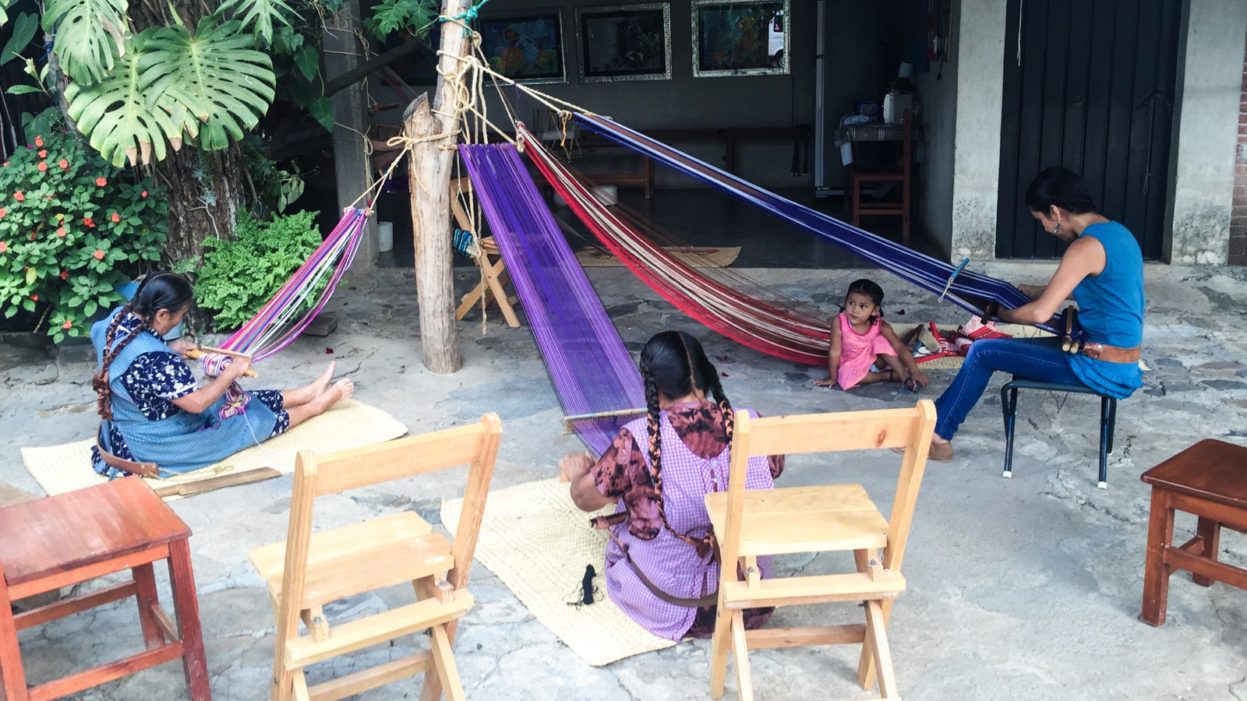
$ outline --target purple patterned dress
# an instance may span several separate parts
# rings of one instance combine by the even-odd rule
[[[643,417],[624,426],[611,445],[590,471],[601,494],[619,499],[616,513],[627,512],[628,519],[611,527],[613,535],[606,548],[606,579],[608,595],[623,611],[655,635],[677,641],[687,634],[705,636],[713,629],[714,607],[688,608],[663,601],[641,582],[621,551],[621,544],[627,548],[637,566],[654,585],[672,597],[697,599],[717,591],[719,567],[711,554],[699,557],[694,546],[678,538],[662,526],[648,455],[647,420]],[[720,409],[713,402],[677,404],[661,414],[662,482],[667,519],[674,530],[697,539],[711,528],[704,504],[704,494],[728,489],[729,445]],[[783,456],[751,458],[746,483],[748,489],[770,489],[783,467]],[[770,558],[758,558],[763,577],[770,576]],[[768,610],[746,622],[760,625],[770,615]]]

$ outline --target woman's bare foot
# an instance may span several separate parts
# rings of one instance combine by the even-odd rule
[[[310,403],[326,391],[332,379],[336,364],[332,361],[325,370],[312,383],[296,389],[283,391],[283,404],[288,409]]]
[[[349,398],[353,395],[354,388],[353,381],[347,377],[338,381],[319,395],[312,403],[314,410],[318,413],[325,411],[334,405]]]
[[[316,378],[307,388],[313,391],[313,398],[323,394],[329,386],[336,366],[335,362],[331,361],[321,375]]]

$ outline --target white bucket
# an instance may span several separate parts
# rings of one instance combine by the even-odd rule
[[[618,203],[618,191],[617,186],[611,185],[602,185],[593,188],[594,196],[605,206],[612,206]]]
[[[378,221],[378,252],[382,253],[392,251],[393,249],[393,223],[385,221]]]

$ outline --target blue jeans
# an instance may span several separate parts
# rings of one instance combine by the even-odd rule
[[[1083,384],[1070,367],[1067,353],[1060,348],[1060,339],[1045,338],[1041,339],[984,339],[973,343],[962,367],[952,383],[936,401],[937,417],[935,432],[940,437],[951,440],[963,421],[982,395],[994,371],[1006,372],[1029,379],[1055,383],[1079,385]]]

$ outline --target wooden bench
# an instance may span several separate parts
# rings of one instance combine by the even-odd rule
[[[1141,620],[1155,626],[1163,625],[1166,615],[1169,576],[1176,570],[1189,570],[1196,584],[1207,587],[1217,580],[1247,590],[1247,570],[1218,562],[1219,538],[1222,525],[1247,532],[1247,448],[1217,440],[1204,439],[1144,473],[1140,479],[1152,486],[1148,539],[1145,566]],[[1180,547],[1173,545],[1174,514],[1177,509],[1197,516],[1196,535]]]

